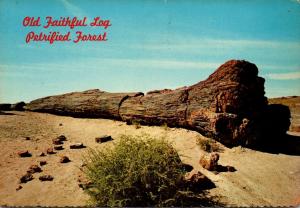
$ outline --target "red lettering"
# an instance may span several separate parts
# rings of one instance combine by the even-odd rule
[[[29,26],[40,26],[40,17],[39,17],[36,19],[33,18],[35,17],[30,17],[28,16],[24,18],[23,21],[23,25],[24,27]]]
[[[88,35],[83,34],[81,31],[77,31],[76,33],[77,35],[76,40],[72,41],[75,43],[78,43],[80,41],[107,41],[107,37],[106,39],[107,34],[105,31],[103,34],[95,35],[88,34]]]
[[[33,38],[34,34],[34,32],[29,32],[26,37],[26,43],[29,43],[32,38]]]
[[[26,26],[24,27],[28,26],[29,22],[30,22],[31,18],[27,16],[27,18],[26,16],[23,20],[23,26]]]
[[[110,20],[101,20],[101,18],[99,17],[95,17],[93,22],[90,23],[90,26],[95,26],[104,27],[104,29],[106,29],[110,26],[111,26]]]

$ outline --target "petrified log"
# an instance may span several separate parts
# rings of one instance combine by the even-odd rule
[[[120,119],[119,110],[121,105],[123,101],[131,97],[137,96],[142,93],[109,93],[95,89],[93,90],[89,90],[82,92],[74,92],[56,96],[51,96],[35,100],[31,102],[26,108],[27,110],[52,113],[55,114],[72,116],[76,117],[99,118],[105,118]]]
[[[47,97],[35,100],[29,103],[26,107],[28,110],[80,117],[88,117],[111,118],[130,122],[134,121],[149,125],[159,125],[166,124],[169,126],[189,128],[194,129],[207,136],[212,137],[228,145],[244,144],[252,132],[250,125],[263,110],[267,104],[267,100],[264,96],[264,79],[258,76],[258,70],[255,65],[246,61],[235,60],[231,60],[222,65],[211,75],[206,80],[189,87],[185,87],[174,90],[157,90],[149,92],[145,95],[142,93],[110,93],[97,90],[92,90],[81,92],[76,92],[60,95]]]
[[[4,103],[0,103],[0,111],[23,111],[26,105],[26,103],[22,101],[23,102],[19,102],[14,104]]]
[[[11,109],[12,104],[6,103],[0,103],[0,111],[10,111]]]

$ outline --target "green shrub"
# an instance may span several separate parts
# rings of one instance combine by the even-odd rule
[[[98,150],[90,150],[89,153],[85,158],[86,166],[84,172],[93,185],[93,186],[85,191],[90,195],[92,205],[101,206],[181,206],[185,204],[184,199],[192,200],[190,193],[184,186],[183,179],[185,172],[183,165],[177,153],[165,139],[157,140],[152,138],[148,135],[136,136],[127,136],[123,135],[118,143],[113,148]]]
[[[169,130],[168,124],[165,122],[160,126],[166,131]]]
[[[137,129],[141,128],[141,125],[139,121],[137,120],[133,120],[132,123],[135,127]]]
[[[222,150],[216,142],[210,139],[206,139],[199,137],[197,139],[197,143],[200,147],[203,150],[209,152],[217,152],[222,151]]]

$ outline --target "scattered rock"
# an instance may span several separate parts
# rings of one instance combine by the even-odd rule
[[[53,176],[49,175],[43,175],[39,177],[39,180],[42,181],[51,181],[55,178]]]
[[[84,143],[73,143],[75,144],[70,144],[70,149],[77,149],[84,148],[86,147],[82,144]]]
[[[27,182],[32,180],[33,179],[33,175],[31,173],[27,173],[20,178],[20,183],[27,183]]]
[[[52,143],[55,145],[59,145],[64,143],[60,140],[61,139],[56,138],[54,139],[52,139]]]
[[[192,171],[186,174],[185,176],[185,180],[186,184],[190,189],[191,190],[195,191],[200,190],[210,189],[215,187],[214,183],[208,178],[200,172],[196,170],[192,170]]]
[[[60,122],[59,126],[63,126],[62,122],[61,124]]]
[[[23,188],[20,184],[16,189],[16,191],[18,191]]]
[[[58,145],[63,144],[63,142],[67,140],[65,136],[63,135],[61,135],[56,138],[52,139],[53,144]]]
[[[38,155],[41,157],[43,157],[47,155],[43,152],[42,152]]]
[[[19,151],[17,154],[21,157],[31,157],[32,156],[31,153],[30,154],[28,150],[24,151]]]
[[[49,148],[46,150],[47,154],[55,154],[55,151],[54,153],[53,148]]]
[[[60,161],[60,163],[66,163],[70,162],[70,159],[66,156],[61,156]]]
[[[42,169],[37,165],[31,165],[27,171],[27,173],[28,173],[32,174],[38,172],[42,172]]]
[[[67,138],[63,135],[61,135],[56,138],[59,139],[61,141],[67,141]]]
[[[54,148],[56,150],[63,150],[64,149],[62,145],[55,145]]]
[[[43,166],[47,164],[47,161],[41,161],[39,162],[40,166]]]
[[[16,189],[16,191],[18,191],[23,188],[20,184]]]
[[[31,140],[31,138],[27,136],[26,138],[25,136],[25,140]]]
[[[95,140],[97,143],[103,143],[108,141],[112,141],[113,140],[111,136],[107,135],[102,135],[104,136],[96,137]]]
[[[204,155],[201,157],[199,162],[202,167],[208,170],[212,171],[216,170],[217,166],[218,166],[219,154],[214,152],[208,155]]]

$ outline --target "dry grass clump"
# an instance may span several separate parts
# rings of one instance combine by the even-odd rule
[[[199,137],[197,137],[197,143],[200,147],[203,150],[207,152],[220,152],[224,151],[222,149],[217,142],[210,139]]]
[[[85,159],[87,165],[84,171],[89,180],[93,183],[92,187],[86,190],[90,196],[92,205],[101,206],[183,206],[187,200],[190,205],[193,192],[188,191],[184,186],[183,180],[185,172],[183,165],[177,153],[165,139],[159,140],[152,138],[148,135],[136,136],[129,136],[123,135],[113,149],[91,150]]]

